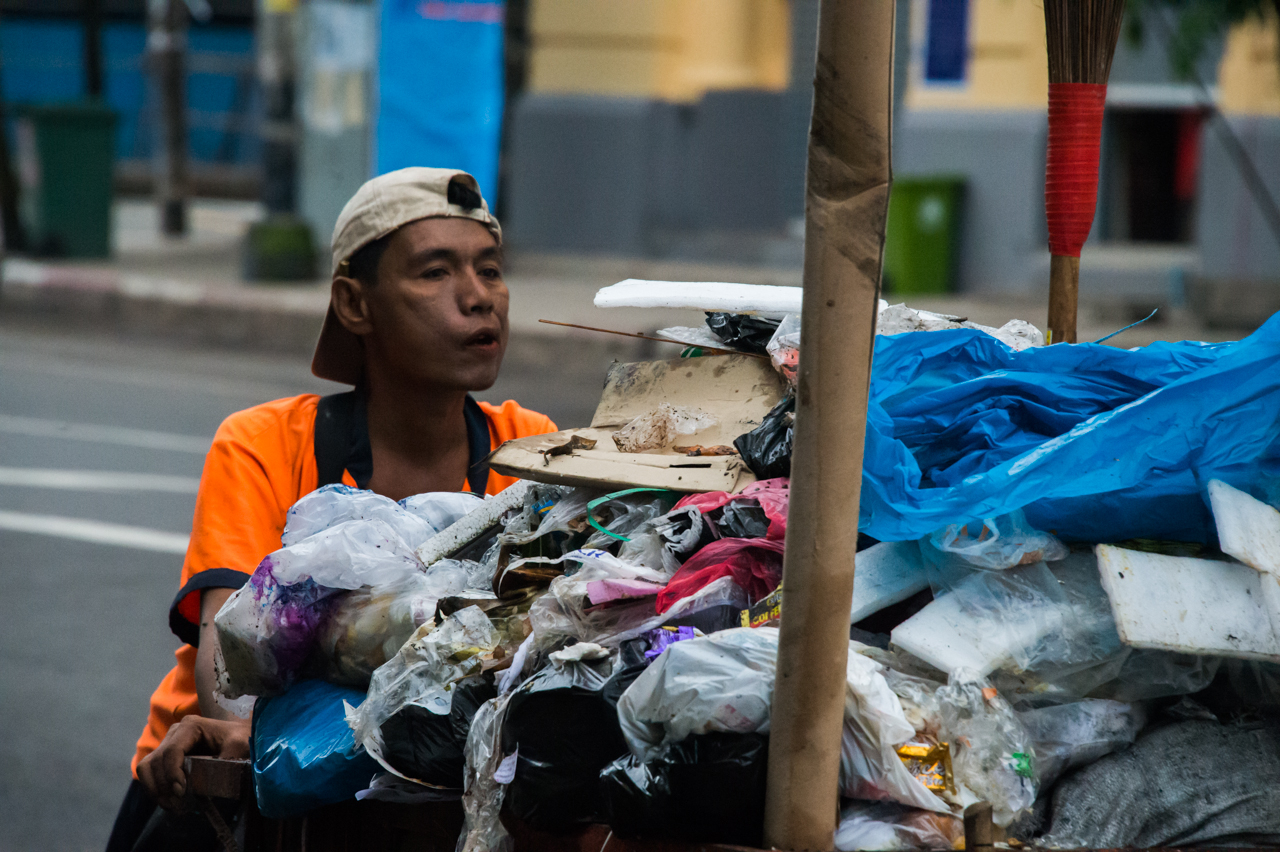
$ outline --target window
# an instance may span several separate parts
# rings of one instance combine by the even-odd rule
[[[965,78],[968,49],[967,25],[968,21],[968,0],[929,0],[925,60],[925,79],[932,83],[961,83]]]

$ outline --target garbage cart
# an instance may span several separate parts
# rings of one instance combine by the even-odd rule
[[[16,161],[21,194],[20,212],[31,249],[39,255],[93,259],[109,256],[114,138],[117,116],[113,110],[100,104],[88,102],[51,105],[28,105],[17,108],[16,131]]]

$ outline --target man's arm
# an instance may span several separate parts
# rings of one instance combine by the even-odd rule
[[[206,718],[224,720],[238,720],[238,718],[216,703],[213,695],[216,684],[216,675],[214,667],[215,652],[219,644],[213,618],[234,590],[227,588],[208,588],[201,593],[199,640],[194,670],[197,697],[201,716]]]
[[[200,639],[195,666],[195,676],[200,715],[186,717],[172,725],[161,744],[138,764],[137,777],[158,804],[170,810],[180,809],[186,790],[186,778],[183,765],[188,754],[210,754],[225,759],[246,759],[249,754],[250,721],[235,716],[218,705],[213,698],[216,677],[213,663],[218,639],[212,619],[234,590],[223,588],[210,588],[201,593]]]

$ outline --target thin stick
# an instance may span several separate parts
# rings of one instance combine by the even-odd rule
[[[1053,255],[1051,259],[1049,302],[1049,317],[1050,343],[1077,343],[1077,327],[1079,258]]]
[[[641,334],[548,320],[540,318],[539,322],[559,326],[635,338],[688,347],[694,347],[718,354],[741,355],[759,358],[766,358],[769,356],[725,348],[712,347],[701,344],[693,344]]]

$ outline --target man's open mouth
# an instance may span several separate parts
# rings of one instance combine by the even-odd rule
[[[479,332],[469,337],[466,342],[467,346],[483,348],[495,345],[499,342],[498,336],[495,332],[486,331]]]

